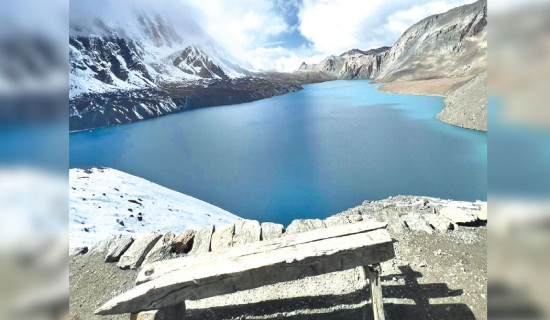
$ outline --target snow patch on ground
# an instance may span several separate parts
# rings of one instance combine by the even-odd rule
[[[132,235],[151,231],[166,232],[171,231],[176,233],[191,229],[197,230],[208,225],[223,226],[237,221],[238,217],[224,210],[200,200],[161,186],[144,179],[111,168],[93,168],[89,169],[71,169],[69,175],[70,182],[69,213],[69,227],[70,247],[89,246],[113,234],[125,234]]]

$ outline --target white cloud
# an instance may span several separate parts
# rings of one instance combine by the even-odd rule
[[[287,30],[289,27],[284,20],[274,12],[272,0],[242,0],[237,3],[233,1],[219,0],[190,0],[187,2],[197,9],[197,15],[196,20],[206,31],[213,38],[225,48],[241,59],[248,57],[248,52],[255,49],[262,43],[266,42],[269,37]]]
[[[302,62],[310,63],[314,63],[318,62],[324,58],[324,55],[316,55],[311,53],[311,51],[303,47],[297,50],[292,50],[278,46],[279,47],[268,48],[260,47],[252,51],[251,54],[252,58],[249,62],[258,70],[275,70],[283,72],[292,72],[298,69]]]
[[[326,55],[338,54],[353,48],[368,49],[385,45],[392,45],[405,30],[422,19],[430,15],[443,12],[460,5],[473,2],[476,0],[443,0],[428,2],[417,0],[384,1],[378,0],[367,1],[363,0],[305,0],[299,14],[300,22],[299,29],[306,38],[313,42],[315,50]]]
[[[362,23],[371,16],[384,1],[378,0],[368,1],[362,0],[305,0],[299,14],[300,24],[299,29],[304,36],[313,42],[315,51],[331,54],[342,52],[351,48],[361,46],[359,39],[358,34],[368,30],[362,30]]]

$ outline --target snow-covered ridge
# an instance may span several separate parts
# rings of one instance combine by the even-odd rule
[[[69,227],[70,247],[89,246],[113,234],[135,234],[156,231],[164,233],[168,231],[181,232],[191,229],[197,230],[209,225],[221,226],[235,222],[239,217],[208,203],[161,186],[144,179],[111,168],[92,168],[90,169],[71,169],[69,175],[70,182]]]
[[[208,79],[238,78],[249,75],[251,68],[228,53],[211,38],[189,17],[182,17],[184,21],[177,24],[153,11],[147,12],[138,8],[133,8],[124,13],[125,21],[96,18],[83,21],[71,20],[69,53],[70,67],[70,80],[69,95],[71,99],[86,94],[103,93],[154,88],[165,82],[188,83]],[[71,8],[71,15],[76,17],[81,15],[82,8]]]

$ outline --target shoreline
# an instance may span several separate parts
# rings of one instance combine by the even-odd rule
[[[477,123],[474,120],[466,118],[464,112],[469,111],[464,105],[457,109],[454,105],[464,103],[463,101],[455,102],[450,102],[450,97],[456,96],[459,91],[464,97],[466,91],[476,89],[470,84],[477,79],[481,75],[464,76],[460,77],[419,80],[412,80],[389,82],[384,83],[376,89],[379,91],[392,94],[401,94],[423,96],[433,96],[445,98],[443,102],[444,105],[442,109],[435,117],[440,122],[460,128],[483,132],[487,132],[486,120],[485,125]],[[467,101],[468,107],[472,105],[471,101]],[[473,96],[476,96],[476,92],[473,92]]]

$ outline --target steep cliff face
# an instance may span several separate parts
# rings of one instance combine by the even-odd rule
[[[383,61],[387,55],[387,49],[384,51],[378,52],[371,54],[366,53],[344,54],[345,61],[338,75],[342,79],[363,79],[374,78],[381,68]]]
[[[475,3],[455,8],[445,13],[434,15],[422,20],[408,29],[391,48],[384,60],[381,69],[376,78],[381,81],[388,81],[439,78],[466,75],[474,75],[486,70],[487,36],[487,0],[480,0]]]
[[[358,79],[373,78],[380,68],[383,60],[387,53],[388,47],[379,48],[366,51],[364,51],[357,49],[350,50],[338,56],[331,56],[316,64],[310,64],[302,63],[298,70],[300,72],[322,72],[340,79]]]
[[[298,71],[316,72],[322,72],[333,76],[338,77],[341,70],[346,60],[340,56],[329,56],[319,63],[317,64],[312,64],[308,65],[304,61],[299,68]]]

